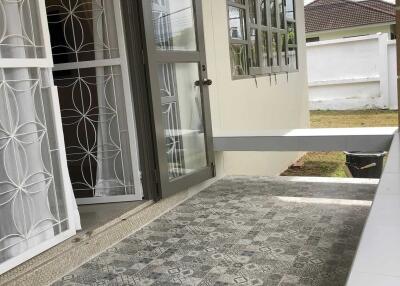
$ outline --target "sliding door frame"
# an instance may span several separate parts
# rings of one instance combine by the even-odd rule
[[[147,200],[152,200],[157,201],[161,199],[161,189],[158,179],[156,144],[155,145],[154,121],[151,98],[148,87],[148,75],[145,47],[144,17],[143,17],[141,1],[121,0],[122,14],[125,30],[125,36],[127,55],[127,60],[131,83],[135,117],[136,120],[139,157],[141,172],[141,178],[143,190],[143,198]]]
[[[76,70],[89,68],[108,67],[119,66],[121,70],[122,85],[123,89],[122,99],[127,116],[127,130],[123,131],[128,133],[129,143],[129,151],[130,155],[129,159],[132,169],[129,171],[133,178],[134,194],[125,194],[112,196],[86,197],[76,198],[77,205],[97,204],[136,201],[143,200],[143,189],[141,179],[141,174],[139,160],[139,146],[137,138],[137,128],[134,109],[135,102],[132,95],[133,90],[129,73],[133,71],[128,67],[128,52],[126,42],[126,33],[125,28],[130,26],[124,26],[122,5],[121,0],[107,0],[112,2],[115,15],[115,22],[117,33],[117,38],[119,57],[117,58],[106,59],[86,61],[68,62],[54,65],[53,71]],[[117,131],[122,133],[122,130]]]

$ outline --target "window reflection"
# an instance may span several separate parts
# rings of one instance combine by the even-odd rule
[[[245,26],[246,28],[245,21],[245,10],[243,9],[238,8],[234,7],[229,7],[229,27],[231,39],[238,39],[242,40],[246,39],[245,32]]]
[[[152,12],[154,25],[155,41],[157,49],[162,50],[170,50],[193,51],[197,50],[196,36],[195,29],[193,6],[191,0],[152,0]]]

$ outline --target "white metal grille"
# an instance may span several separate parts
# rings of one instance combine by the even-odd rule
[[[47,11],[55,65],[54,72],[55,83],[59,88],[59,95],[67,152],[69,170],[76,198],[124,196],[133,195],[133,199],[142,199],[137,153],[136,136],[128,72],[119,1],[115,0],[46,0]]]
[[[68,218],[62,184],[62,177],[58,164],[60,159],[53,129],[47,130],[52,124],[47,121],[54,121],[49,110],[51,99],[50,85],[43,77],[49,71],[31,68],[20,70],[0,69],[0,105],[3,106],[0,116],[0,213],[1,220],[0,227],[0,263],[24,252],[34,245],[34,241],[44,241],[68,229]]]
[[[117,98],[124,95],[118,92],[117,87],[121,82],[121,74],[120,67],[103,67],[102,76],[98,75],[95,68],[72,70],[72,77],[59,77],[55,71],[55,83],[59,89],[64,132],[67,146],[67,156],[75,193],[78,197],[82,197],[81,193],[91,196],[98,196],[105,195],[109,196],[134,194],[133,167],[130,160],[128,131],[126,125],[124,105]],[[104,90],[99,94],[98,85]]]
[[[71,62],[79,62],[109,59],[120,57],[118,39],[117,24],[115,20],[114,0],[108,0],[104,2],[103,0],[46,0],[48,19],[50,26],[50,31],[57,30],[57,35],[54,33],[51,34],[52,41],[53,57],[56,64]]]
[[[176,178],[185,174],[185,170],[183,146],[183,139],[179,131],[181,128],[179,110],[178,94],[176,88],[176,72],[173,64],[164,64],[159,67],[160,79],[161,95],[163,118],[166,139],[167,155],[169,167],[169,178]]]
[[[58,103],[53,96],[58,92],[53,85],[51,70],[52,64],[47,27],[45,23],[46,16],[43,1],[29,0],[0,0],[0,219],[0,274],[73,235],[75,230],[71,197],[72,193],[66,168],[64,147],[62,137]]]

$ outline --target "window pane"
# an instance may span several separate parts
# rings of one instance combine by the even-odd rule
[[[39,9],[38,6],[39,1],[1,1],[0,2],[0,58],[45,58],[44,41],[41,31],[42,27],[38,13]]]
[[[285,27],[285,20],[284,7],[283,0],[278,0],[279,17],[280,21],[280,28],[284,29]]]
[[[192,51],[197,50],[194,15],[192,0],[166,0],[162,1],[152,0],[152,8],[154,28],[156,47],[160,50],[171,50]]]
[[[249,10],[250,16],[249,14],[250,22],[254,24],[258,23],[257,22],[257,18],[256,5],[256,0],[249,0]]]
[[[245,21],[245,10],[243,9],[238,8],[230,6],[229,9],[229,30],[231,38],[232,39],[246,40],[245,30],[246,28]]]
[[[76,198],[101,197],[135,194],[132,162],[131,155],[130,141],[127,133],[130,117],[126,111],[121,66],[101,66],[94,68],[79,68],[72,70],[62,70],[53,72],[55,83],[58,88],[66,151],[69,172],[74,192]]]
[[[288,51],[288,61],[289,69],[292,70],[297,70],[298,66],[297,65],[297,48],[289,48]]]
[[[278,35],[277,33],[273,33],[272,36],[272,65],[274,66],[278,66]]]
[[[261,54],[261,62],[262,60],[261,66],[264,67],[268,67],[269,65],[269,53],[268,46],[269,42],[268,37],[268,33],[265,31],[264,30],[261,34],[261,41],[262,41],[261,45],[262,49]]]
[[[281,42],[280,41],[281,53],[281,59],[280,64],[281,66],[285,66],[286,64],[286,34],[281,34],[280,40]]]
[[[297,42],[296,33],[296,24],[292,22],[288,22],[287,24],[288,36],[288,43],[289,45],[298,43]]]
[[[261,0],[260,3],[261,22],[262,25],[266,26],[268,25],[267,22],[266,4],[266,0]]]
[[[272,27],[277,27],[277,23],[276,6],[276,0],[270,0],[270,9],[271,19],[271,23]]]
[[[200,78],[198,63],[171,63],[167,64],[159,64],[158,71],[161,95],[162,112],[166,149],[166,154],[168,162],[169,178],[173,179],[196,171],[207,166],[205,138],[202,109],[201,88],[192,84]]]
[[[230,51],[231,57],[232,71],[232,75],[235,76],[246,75],[248,74],[247,57],[247,45],[236,44],[232,44],[231,47]]]
[[[258,33],[256,29],[251,29],[250,35],[251,45],[250,50],[251,62],[251,66],[254,67],[259,67],[259,63],[258,42]]]
[[[294,20],[295,18],[294,4],[294,0],[286,0],[286,17],[287,19],[291,19]]]
[[[94,1],[83,5],[78,5],[70,11],[71,15],[66,17],[69,12],[68,8],[64,7],[62,0],[46,1],[49,27],[53,58],[55,64],[90,61],[108,59],[119,58],[119,49],[117,35],[117,26],[113,6],[106,2],[102,6]]]

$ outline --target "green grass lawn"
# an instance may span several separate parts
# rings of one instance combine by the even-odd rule
[[[377,110],[368,110],[364,111],[312,111],[310,114],[311,127],[314,128],[367,127],[376,127],[397,126],[397,111]],[[294,165],[287,170],[281,175],[286,176],[306,176],[329,177],[347,177],[344,170],[345,156],[342,152],[309,152],[304,156]]]

